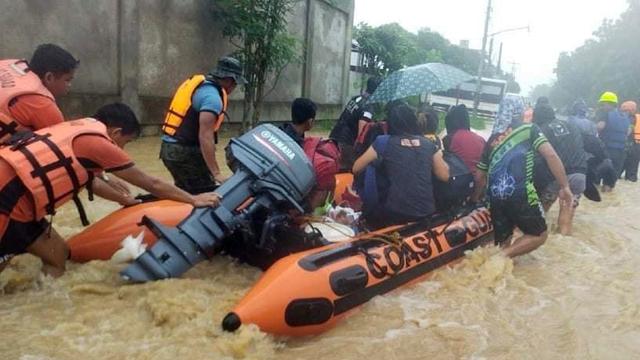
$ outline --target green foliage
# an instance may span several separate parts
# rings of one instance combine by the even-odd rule
[[[243,123],[243,130],[254,126],[259,118],[263,100],[270,90],[265,88],[266,80],[273,80],[271,89],[276,85],[282,71],[289,63],[300,60],[300,52],[298,41],[288,33],[287,23],[288,17],[294,6],[300,0],[216,0],[211,2],[212,10],[218,23],[222,28],[222,33],[237,49],[235,54],[243,63],[246,77],[249,83],[244,87],[245,93]]]
[[[640,93],[640,46],[638,46],[638,35],[640,31],[640,0],[629,0],[629,7],[617,21],[605,20],[598,30],[594,32],[593,38],[587,41],[573,52],[560,54],[556,70],[557,80],[550,93],[556,102],[566,106],[576,99],[581,98],[592,104],[596,103],[600,94],[605,91],[612,91],[617,92],[620,99],[640,99]]]
[[[530,100],[535,103],[536,100],[541,97],[547,97],[551,99],[552,90],[552,86],[548,84],[540,84],[536,86],[530,91],[529,96]],[[553,103],[554,106],[558,106],[560,104],[557,104]]]
[[[452,44],[440,34],[427,28],[420,29],[416,34],[409,32],[396,23],[387,24],[376,27],[371,26],[365,23],[361,23],[354,28],[354,38],[360,46],[365,59],[364,67],[367,73],[373,74],[384,75],[407,66],[433,62],[442,62],[459,68],[471,74],[476,73],[481,57],[479,50],[468,49]],[[520,93],[520,87],[511,74],[504,74],[492,66],[487,66],[484,73],[485,77],[497,77],[508,81],[509,92]]]
[[[375,74],[386,74],[400,69],[406,65],[407,59],[413,58],[414,62],[421,57],[416,52],[413,41],[412,34],[396,23],[386,24],[375,28],[363,23],[354,29],[354,37],[358,42],[365,59],[365,67],[368,72]]]

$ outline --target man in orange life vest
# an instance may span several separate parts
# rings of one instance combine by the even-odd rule
[[[92,188],[95,194],[125,204],[133,204],[135,200],[126,198],[102,182],[92,182],[93,177],[107,171],[118,177],[152,193],[157,197],[190,203],[196,206],[216,206],[219,202],[219,195],[210,193],[193,196],[169,183],[148,175],[135,166],[131,159],[122,148],[140,134],[140,127],[132,111],[124,104],[111,104],[100,109],[97,114],[99,121],[90,118],[65,122],[34,132],[24,132],[14,135],[7,145],[0,146],[0,270],[17,254],[28,252],[41,258],[44,264],[43,271],[54,276],[59,276],[64,272],[68,249],[63,239],[48,226],[45,216],[55,214],[56,209],[70,199],[76,200],[79,192],[85,187]]]
[[[0,121],[0,140],[5,140],[12,134],[19,130],[37,130],[63,122],[64,118],[56,103],[56,98],[68,94],[75,70],[79,63],[69,52],[54,44],[42,44],[36,49],[30,61],[12,59],[0,60],[0,113],[7,115],[4,121]]]
[[[196,194],[214,190],[218,185],[227,179],[221,175],[220,167],[215,156],[218,130],[224,120],[229,96],[238,84],[242,85],[247,82],[243,77],[243,68],[239,61],[230,57],[223,57],[218,62],[216,69],[207,75],[195,75],[181,84],[172,100],[162,128],[164,134],[160,152],[160,157],[174,179],[175,185],[192,194]]]
[[[69,92],[74,75],[79,62],[74,56],[64,49],[54,44],[42,44],[37,47],[30,61],[14,59],[0,60],[0,113],[7,115],[4,120],[0,120],[0,141],[6,141],[14,132],[22,130],[37,130],[64,122],[64,117],[56,102],[58,98],[65,95]],[[125,196],[130,195],[130,190],[124,182],[114,179],[109,184],[115,191],[119,191]]]
[[[628,143],[627,154],[624,166],[625,180],[637,182],[638,178],[638,168],[640,161],[640,114],[637,113],[637,103],[634,101],[626,101],[621,106],[621,111],[629,115],[631,122],[631,127],[632,129]]]

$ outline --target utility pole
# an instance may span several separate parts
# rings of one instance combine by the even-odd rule
[[[501,69],[502,59],[503,47],[503,43],[500,43],[499,54],[497,64],[497,68],[498,74],[501,74],[502,70]]]
[[[521,64],[514,61],[509,62],[509,63],[512,67],[512,74],[515,79],[517,67]]]
[[[492,8],[492,0],[488,0],[486,15],[482,45],[480,61],[478,68],[477,76],[477,80],[474,104],[474,116],[478,116],[477,115],[480,99],[480,95],[482,88],[482,76],[484,69],[484,64],[488,33],[489,26]]]
[[[487,56],[489,66],[491,67],[492,63],[493,55],[494,42],[494,38],[492,36],[489,43],[489,45],[488,58]]]

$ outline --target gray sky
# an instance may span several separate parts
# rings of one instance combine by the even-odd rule
[[[494,0],[492,18],[489,34],[506,29],[530,25],[532,32],[522,31],[495,35],[494,56],[496,60],[500,41],[504,43],[503,68],[511,71],[511,62],[516,62],[516,76],[525,94],[536,84],[553,81],[555,76],[553,72],[559,55],[563,51],[571,51],[582,44],[599,26],[605,18],[617,19],[627,7],[626,0],[609,0],[605,1],[583,0]],[[409,31],[415,32],[422,27],[428,27],[435,31],[439,32],[453,43],[458,44],[460,40],[468,39],[472,48],[481,48],[485,13],[487,4],[487,0],[356,0],[355,18],[353,23],[365,22],[375,26],[396,21]]]

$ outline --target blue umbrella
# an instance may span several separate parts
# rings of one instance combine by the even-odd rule
[[[430,92],[448,90],[474,78],[473,76],[455,67],[440,63],[428,63],[405,68],[394,72],[383,81],[369,99],[370,103],[385,102]]]

